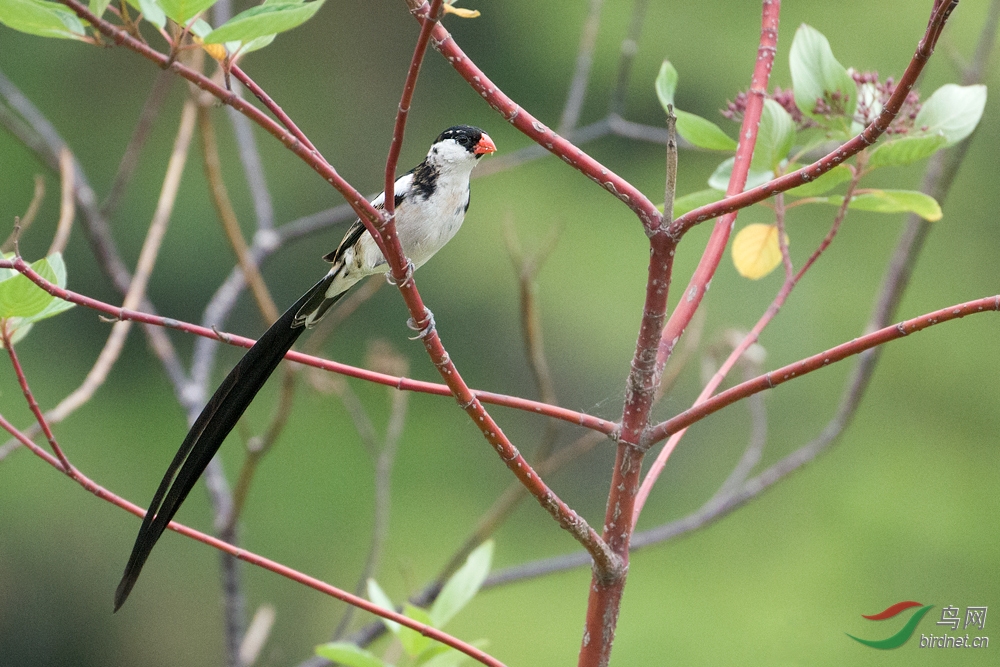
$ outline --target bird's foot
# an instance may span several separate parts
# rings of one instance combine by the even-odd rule
[[[386,273],[386,280],[390,285],[404,287],[411,281],[415,268],[411,260],[407,259],[407,265],[405,271],[405,278],[399,283],[390,271]]]
[[[412,318],[407,319],[407,327],[417,332],[416,336],[410,338],[410,340],[416,340],[425,339],[429,334],[435,330],[435,320],[432,312],[425,307],[424,314],[425,316],[424,321],[427,323],[422,327]]]

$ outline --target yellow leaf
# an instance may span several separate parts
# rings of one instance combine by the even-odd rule
[[[222,44],[202,44],[202,48],[215,60],[221,62],[225,59],[227,54],[225,46]]]
[[[735,267],[741,275],[752,280],[757,280],[767,275],[782,261],[778,238],[778,230],[776,225],[756,223],[748,225],[739,231],[734,239],[732,247],[732,256]]]
[[[480,12],[477,10],[472,10],[464,8],[459,8],[452,6],[452,4],[445,2],[442,8],[445,14],[453,14],[461,18],[475,18],[480,16]]]

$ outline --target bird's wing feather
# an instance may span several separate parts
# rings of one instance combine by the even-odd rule
[[[203,471],[255,396],[303,330],[303,326],[292,326],[301,308],[318,294],[324,294],[329,281],[325,276],[283,314],[260,338],[226,377],[194,423],[166,472],[145,515],[124,573],[115,595],[115,610],[121,607],[133,587],[150,552]]]
[[[361,219],[356,219],[343,238],[337,249],[325,255],[322,259],[335,264],[343,255],[346,250],[352,247],[367,230]],[[410,188],[413,180],[413,169],[397,179],[394,185],[394,199],[395,205],[399,205]],[[377,210],[383,210],[385,194],[383,191],[371,201],[371,205]]]

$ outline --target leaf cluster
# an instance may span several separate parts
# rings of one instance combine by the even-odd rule
[[[405,602],[402,613],[409,618],[440,630],[470,602],[479,591],[489,572],[493,553],[494,545],[491,539],[483,543],[470,554],[463,566],[450,577],[429,609],[424,609]],[[454,648],[443,645],[408,627],[387,619],[382,619],[384,624],[399,642],[411,665],[423,667],[455,667],[470,658]],[[347,667],[393,667],[373,653],[348,642],[332,642],[315,647],[317,655]],[[368,579],[368,599],[385,609],[395,611],[395,604],[374,579]]]
[[[192,34],[204,45],[220,44],[225,46],[226,54],[219,53],[214,49],[205,49],[220,60],[227,56],[234,58],[269,45],[278,34],[295,28],[312,18],[326,0],[267,0],[232,17],[222,25],[214,28],[201,16],[219,0],[124,0],[138,15],[163,33],[169,20]],[[0,22],[18,31],[44,37],[88,40],[84,22],[63,5],[45,0],[1,0],[0,5]],[[90,0],[87,8],[99,18],[108,11],[110,0]],[[120,16],[128,17],[123,3],[122,10],[115,10]]]
[[[757,187],[803,166],[799,160],[830,142],[843,143],[864,129],[856,114],[863,94],[868,105],[880,111],[872,83],[854,75],[837,60],[825,35],[805,24],[797,30],[789,55],[794,95],[793,100],[775,95],[764,100],[758,134],[745,189]],[[909,165],[967,138],[977,126],[986,104],[986,87],[981,85],[963,86],[947,83],[922,102],[910,125],[857,155],[853,163],[839,165],[818,178],[784,193],[796,200],[788,206],[815,204],[842,206],[845,195],[830,193],[850,180],[856,182],[878,168]],[[677,108],[674,102],[679,76],[671,63],[664,60],[654,86],[663,109],[675,113],[677,133],[694,149],[734,152],[738,144],[714,122]],[[773,225],[750,225],[738,232],[733,244],[733,260],[739,273],[754,280],[766,275],[780,263],[779,236]],[[884,213],[912,212],[931,222],[942,218],[941,206],[930,196],[914,190],[854,188],[847,208]],[[678,197],[674,202],[674,215],[678,216],[725,197],[735,158],[730,157],[720,163],[708,180],[709,188]]]

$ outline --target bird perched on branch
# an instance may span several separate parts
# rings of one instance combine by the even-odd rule
[[[302,332],[316,324],[330,308],[355,284],[369,275],[388,272],[389,266],[371,235],[358,219],[350,228],[336,250],[323,257],[333,265],[327,274],[286,311],[259,339],[227,376],[195,421],[166,472],[145,515],[122,579],[116,591],[114,604],[116,612],[128,597],[150,552],[203,471],[255,396]],[[488,135],[479,128],[461,125],[446,129],[433,143],[425,159],[412,170],[395,180],[394,193],[396,231],[403,251],[415,269],[425,263],[453,237],[463,222],[470,200],[470,175],[479,158],[497,149]],[[383,192],[371,202],[376,209],[384,208]]]

